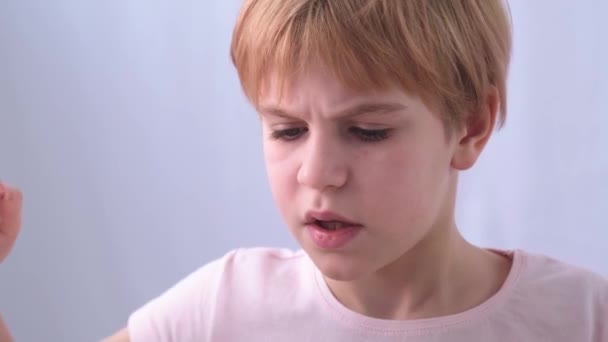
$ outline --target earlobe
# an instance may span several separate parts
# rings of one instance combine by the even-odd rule
[[[464,124],[457,139],[458,140],[452,161],[452,167],[458,170],[465,170],[471,168],[476,162],[488,141],[495,127],[499,102],[499,96],[496,88],[492,87],[487,96],[485,101],[481,107],[474,113],[470,117]]]

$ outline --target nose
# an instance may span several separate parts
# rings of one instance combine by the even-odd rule
[[[348,167],[347,154],[345,150],[341,145],[339,141],[332,141],[332,139],[311,135],[306,142],[306,146],[302,151],[301,163],[297,175],[297,180],[299,184],[321,191],[343,187],[347,181],[349,172]]]

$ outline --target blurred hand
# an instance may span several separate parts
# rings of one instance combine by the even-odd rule
[[[0,318],[0,342],[13,342],[13,339],[8,329],[3,321],[1,315]]]
[[[19,232],[21,224],[22,196],[20,191],[0,182],[0,264],[10,252],[14,244]],[[0,342],[9,342],[13,341],[10,333],[3,320],[0,314]]]
[[[22,193],[17,189],[0,182],[0,263],[7,257],[11,250],[19,233],[21,225]]]

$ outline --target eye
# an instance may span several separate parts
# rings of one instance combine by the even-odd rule
[[[373,130],[361,128],[356,126],[349,128],[349,132],[355,135],[359,139],[364,142],[378,142],[386,139],[389,137],[390,129],[375,129]]]
[[[308,128],[299,127],[295,127],[297,128],[289,128],[280,130],[276,130],[272,131],[271,136],[272,139],[277,140],[292,141],[298,138],[305,133],[306,133],[307,129]]]

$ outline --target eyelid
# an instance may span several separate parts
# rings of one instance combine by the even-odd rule
[[[348,125],[346,131],[348,135],[364,143],[379,143],[389,138],[393,130],[394,129],[383,125],[370,125],[375,128],[367,128],[366,125]],[[285,142],[292,142],[298,140],[306,134],[308,133],[309,129],[306,125],[296,124],[277,124],[272,126],[271,124],[269,137],[274,140],[277,140]]]
[[[282,140],[288,142],[296,140],[308,131],[307,127],[302,127],[294,126],[292,127],[287,127],[282,129],[278,129],[274,128],[271,130],[270,137],[275,140]],[[295,132],[289,132],[293,130]],[[296,133],[292,135],[290,133]]]
[[[372,129],[365,129],[355,126],[349,127],[349,133],[353,134],[359,139],[364,142],[369,143],[375,143],[383,141],[389,138],[392,132],[392,128]]]

